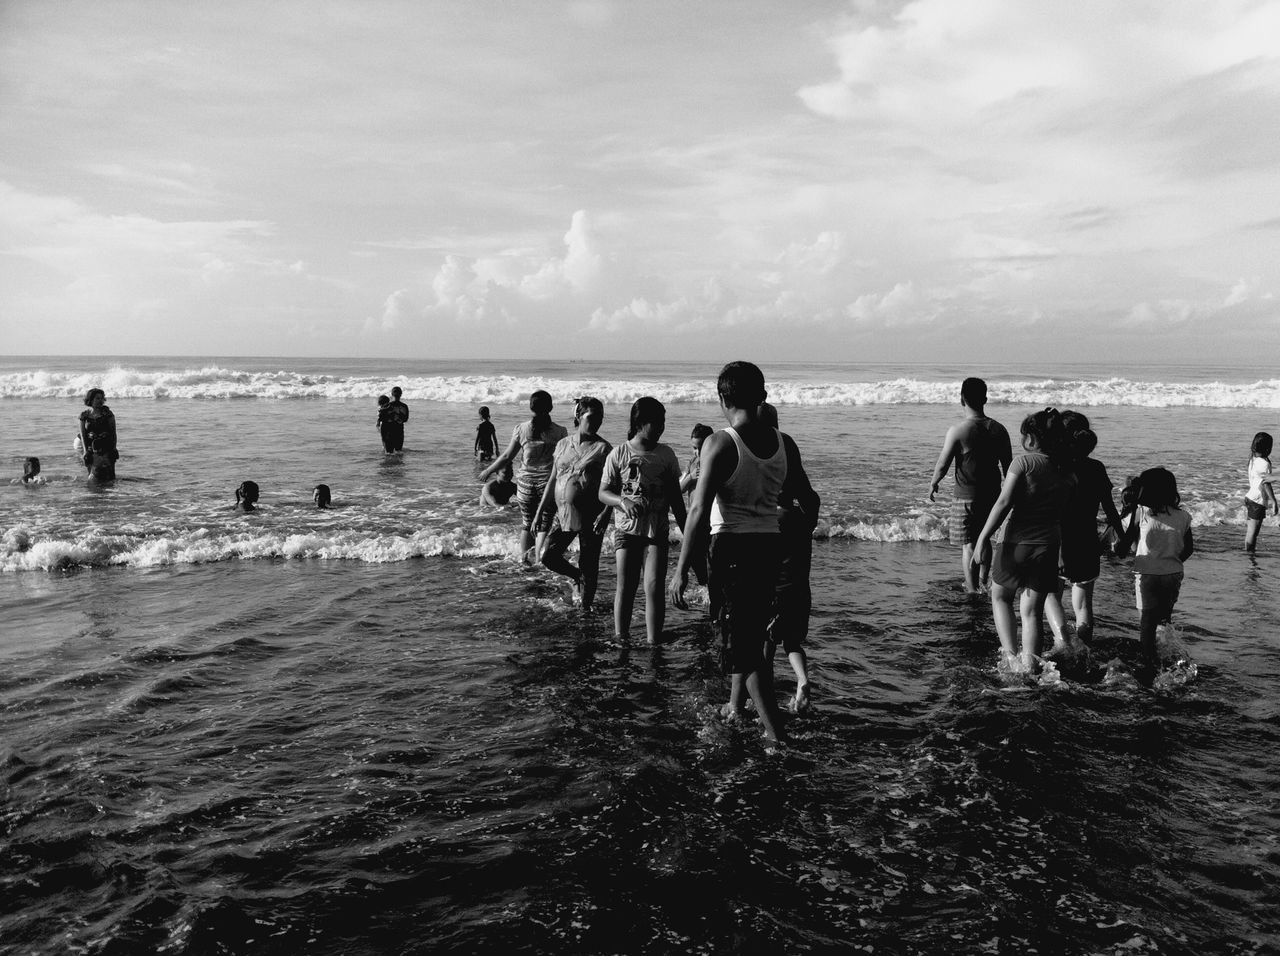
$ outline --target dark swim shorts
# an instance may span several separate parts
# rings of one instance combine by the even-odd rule
[[[708,589],[712,622],[721,639],[721,666],[729,674],[748,674],[761,669],[765,642],[772,613],[781,555],[781,535],[768,533],[739,534],[721,533],[712,536],[709,553]]]
[[[1088,533],[1077,535],[1071,535],[1064,533],[1061,544],[1061,576],[1073,584],[1085,584],[1096,580],[1100,574],[1100,545],[1096,533]]]
[[[1026,588],[1043,593],[1056,592],[1058,587],[1058,566],[1059,544],[1010,542],[1005,541],[995,550],[991,576],[992,582],[1008,589]]]
[[[952,542],[963,546],[975,544],[985,524],[994,504],[994,500],[974,501],[953,500],[949,516],[949,535]]]
[[[1266,516],[1266,503],[1257,503],[1247,498],[1245,499],[1246,511],[1246,516],[1248,520],[1253,520],[1262,521]]]

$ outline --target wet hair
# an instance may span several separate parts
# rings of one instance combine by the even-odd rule
[[[398,400],[402,394],[402,390],[400,386],[394,386],[391,390],[391,394],[394,399]]]
[[[102,396],[105,402],[105,392],[100,388],[95,387],[88,390],[85,396],[83,403],[86,406],[92,406],[93,400],[95,396]]]
[[[596,409],[603,417],[603,403],[598,399],[591,396],[583,396],[574,400],[574,425],[579,426],[583,417],[589,410]]]
[[[378,406],[384,406],[390,404],[390,399],[387,395],[383,394],[378,397],[377,402]]]
[[[479,415],[483,418],[488,419],[490,415],[490,410],[488,406],[481,405],[478,410]]]
[[[243,502],[250,504],[259,499],[259,488],[256,482],[249,480],[245,480],[237,488],[235,494],[236,503],[239,504]]]
[[[775,429],[779,428],[779,423],[777,410],[775,406],[768,402],[762,402],[759,407],[758,412],[760,421],[770,427]]]
[[[326,484],[318,484],[313,491],[313,498],[318,508],[325,508],[329,506],[332,501],[330,487]]]
[[[1080,412],[1068,409],[1061,412],[1061,417],[1064,428],[1070,433],[1085,430],[1091,428],[1091,424],[1087,416]]]
[[[727,364],[722,368],[717,381],[717,393],[726,406],[741,409],[755,409],[768,398],[763,372],[753,363],[742,361],[735,361]]]
[[[1270,433],[1263,431],[1256,433],[1251,443],[1251,457],[1260,457],[1266,459],[1270,464],[1270,456],[1273,446],[1273,439]]]
[[[1087,458],[1097,446],[1098,440],[1097,435],[1089,428],[1084,428],[1069,433],[1068,441],[1071,453],[1077,460]]]
[[[24,480],[38,476],[41,469],[40,461],[38,457],[33,456],[25,458],[24,463],[23,476]]]
[[[1134,482],[1137,487],[1135,498],[1136,503],[1156,512],[1166,511],[1180,506],[1180,500],[1175,477],[1170,471],[1162,467],[1155,467],[1143,471]]]
[[[703,423],[697,423],[692,428],[690,438],[696,440],[704,440],[712,434],[714,430],[709,426]]]
[[[665,406],[658,400],[651,396],[643,396],[634,402],[630,410],[629,426],[627,438],[632,439],[644,425],[660,421],[665,422]]]
[[[1027,416],[1022,422],[1020,431],[1024,439],[1028,437],[1034,438],[1037,450],[1049,457],[1055,464],[1063,465],[1071,458],[1071,450],[1061,416],[1057,409],[1050,407]]]
[[[553,407],[552,396],[544,390],[536,390],[530,395],[529,408],[533,414],[532,423],[534,437],[539,437],[552,424],[550,413]]]
[[[960,391],[961,396],[968,407],[979,408],[984,407],[987,401],[988,391],[986,383],[983,379],[975,377],[969,377],[963,380]]]

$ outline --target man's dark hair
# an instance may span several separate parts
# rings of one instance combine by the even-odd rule
[[[719,375],[717,383],[718,394],[723,399],[726,406],[742,409],[755,409],[768,398],[762,371],[752,363],[744,361],[734,361],[725,365]]]
[[[987,399],[987,386],[984,380],[976,377],[969,377],[964,380],[961,387],[961,396],[968,406],[978,408],[985,406]]]

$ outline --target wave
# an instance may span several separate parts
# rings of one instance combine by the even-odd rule
[[[150,371],[117,366],[103,372],[19,371],[0,375],[0,399],[81,398],[90,387],[102,387],[110,398],[222,400],[325,400],[370,399],[387,390],[387,378],[334,374],[308,374],[294,370],[246,371],[218,366]],[[1123,378],[990,381],[991,403],[1071,407],[1126,406],[1280,409],[1280,379],[1239,382],[1147,382]],[[710,382],[655,378],[628,380],[579,377],[428,375],[397,378],[407,400],[470,404],[522,405],[533,390],[542,388],[557,396],[592,394],[611,405],[627,405],[642,395],[656,395],[669,404],[710,404],[715,400]],[[789,382],[785,378],[770,382],[771,401],[788,406],[953,405],[956,400],[956,381],[897,378],[873,381]]]

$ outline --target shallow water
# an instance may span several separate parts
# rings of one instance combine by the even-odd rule
[[[792,723],[793,744],[771,754],[751,724],[726,724],[715,714],[726,693],[703,615],[668,612],[668,646],[619,646],[611,637],[612,560],[604,558],[599,613],[586,621],[565,605],[563,585],[515,566],[512,515],[479,510],[467,450],[475,411],[463,403],[415,401],[404,459],[379,455],[371,402],[354,399],[261,400],[109,399],[121,422],[122,480],[108,490],[86,488],[66,450],[42,450],[76,418],[73,399],[6,400],[0,438],[15,460],[35,446],[52,481],[38,488],[0,487],[5,527],[27,528],[32,547],[7,553],[0,581],[0,944],[17,952],[748,952],[1259,953],[1280,951],[1280,696],[1280,598],[1274,587],[1280,532],[1268,525],[1255,561],[1240,555],[1238,436],[1265,426],[1237,408],[1091,408],[1114,479],[1156,462],[1174,467],[1196,522],[1197,548],[1174,620],[1195,672],[1174,671],[1153,692],[1128,676],[1137,648],[1131,577],[1123,563],[1107,563],[1097,589],[1098,637],[1090,664],[1062,662],[1056,685],[1000,677],[988,606],[960,592],[957,553],[945,540],[945,506],[922,496],[952,405],[782,408],[783,426],[800,441],[828,516],[814,550],[813,713]],[[263,510],[247,517],[230,511],[230,489],[246,476],[263,485]],[[328,478],[340,507],[322,515],[306,507],[311,483]],[[672,404],[670,434],[679,438],[710,406]],[[620,429],[624,408],[608,406],[605,435]],[[520,411],[494,404],[501,435]],[[780,697],[793,687],[788,667],[777,664]],[[991,409],[1012,426],[1021,408]]]

